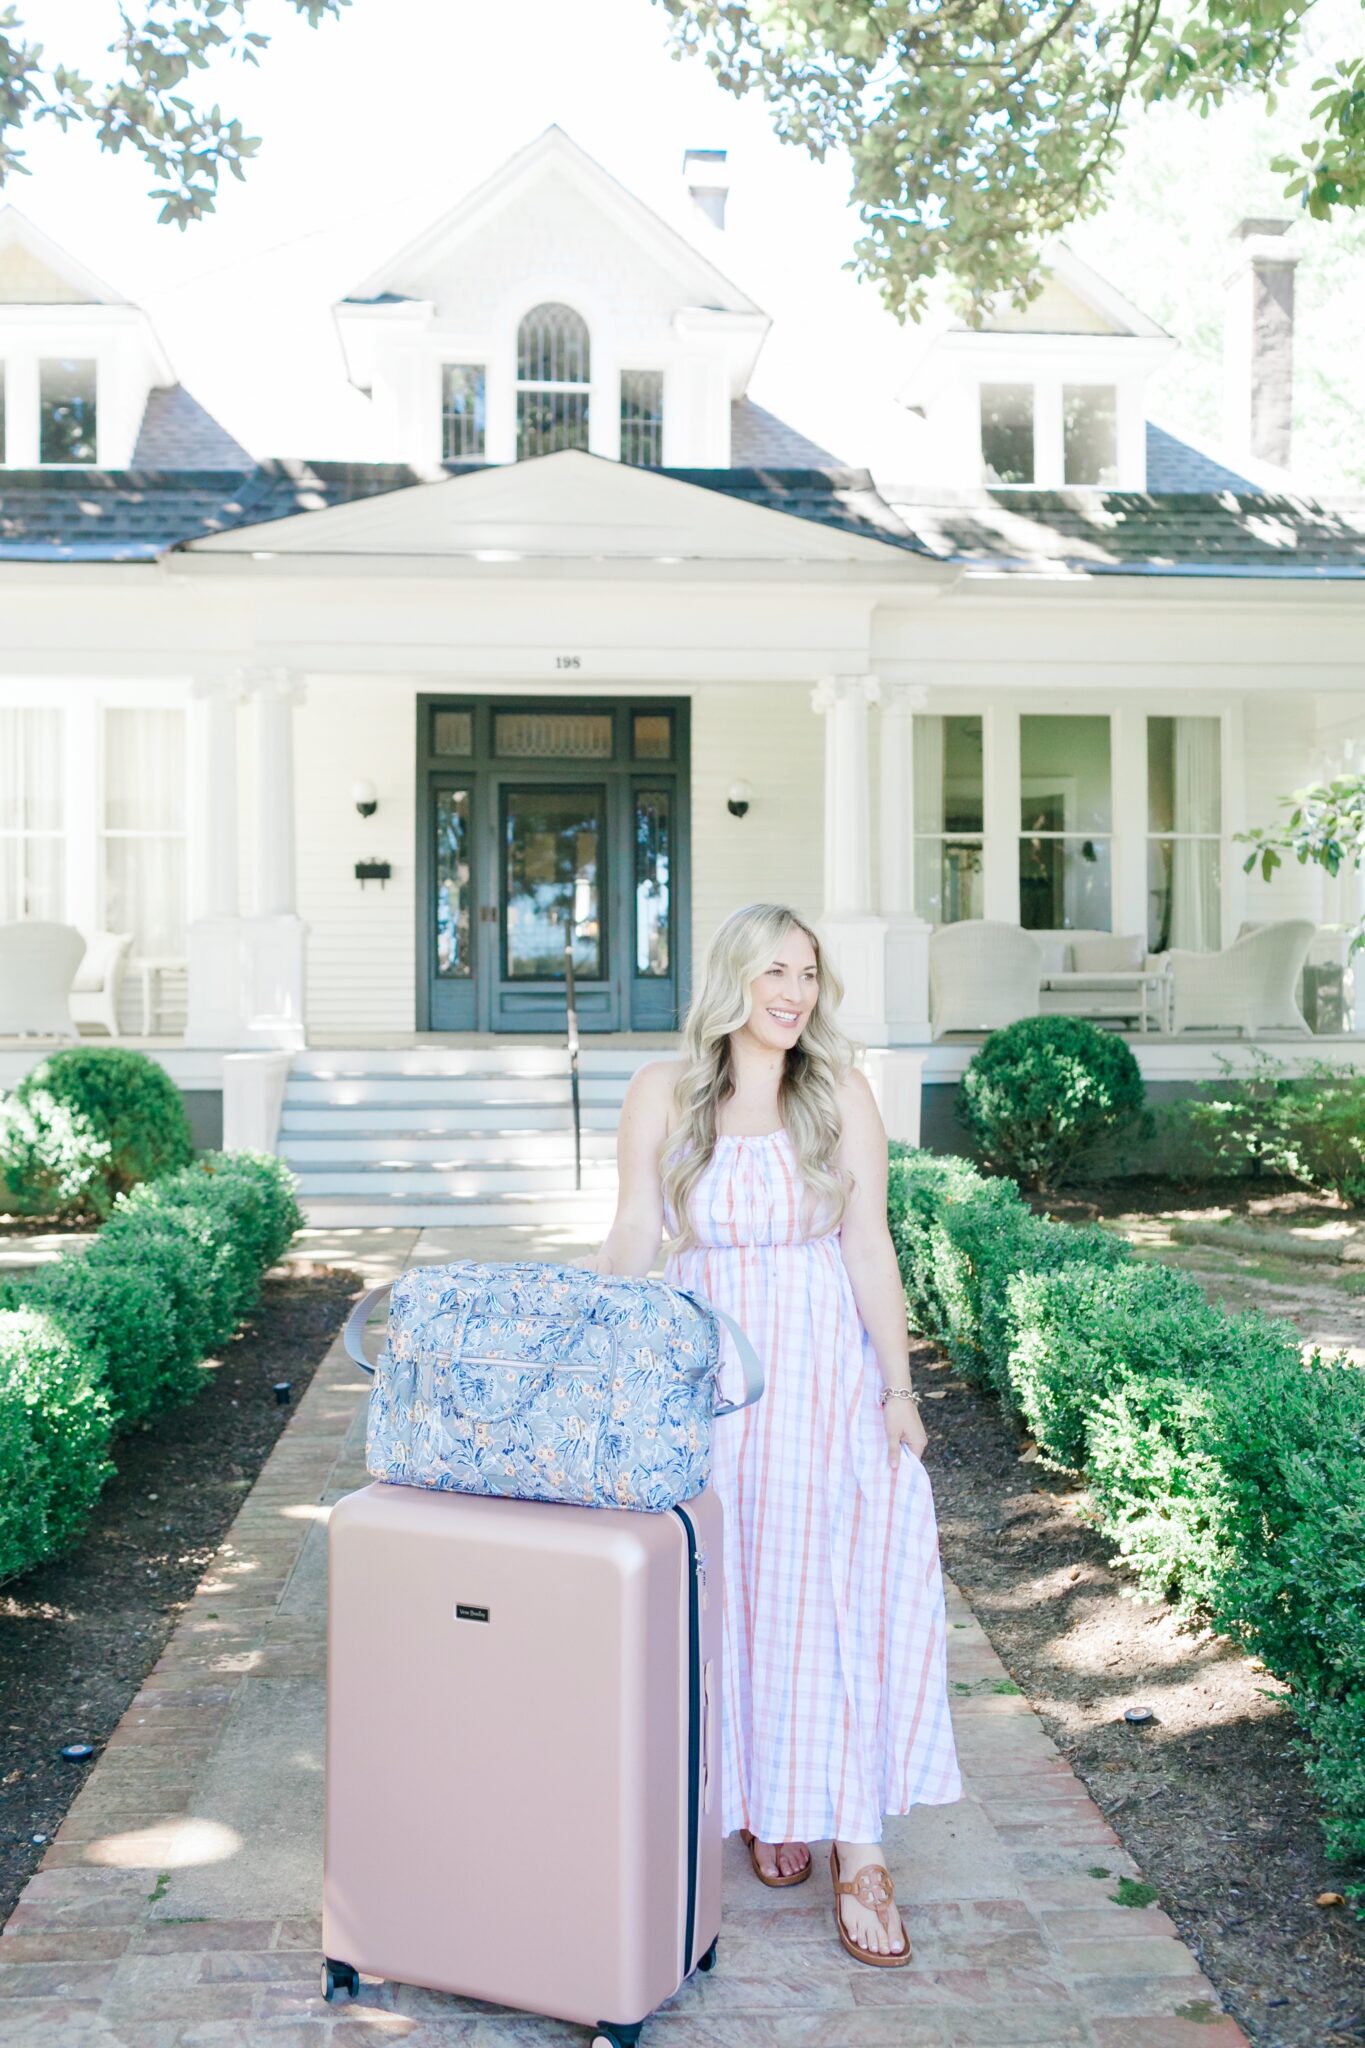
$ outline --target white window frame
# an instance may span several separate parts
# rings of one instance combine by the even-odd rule
[[[108,699],[99,706],[99,764],[97,810],[97,899],[100,910],[100,929],[108,929],[108,848],[113,841],[147,842],[153,840],[179,843],[182,851],[182,877],[186,927],[191,920],[189,859],[190,855],[189,810],[190,736],[188,706],[183,703],[147,703]],[[184,823],[180,828],[109,827],[105,821],[108,792],[108,762],[107,727],[110,713],[174,711],[182,721],[182,757],[185,782]],[[136,960],[145,956],[134,951],[130,957]]]

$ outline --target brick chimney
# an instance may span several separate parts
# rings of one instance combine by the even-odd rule
[[[1293,396],[1294,273],[1300,254],[1286,239],[1293,222],[1285,219],[1254,217],[1240,220],[1231,237],[1238,245],[1236,262],[1226,281],[1224,348],[1225,435],[1231,457],[1251,457],[1285,468],[1290,464]]]
[[[727,165],[727,152],[723,149],[689,149],[684,154],[683,167],[689,197],[694,205],[719,229],[724,229],[726,205],[730,186],[730,175]]]

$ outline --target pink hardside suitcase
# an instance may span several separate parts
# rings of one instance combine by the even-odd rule
[[[330,1513],[325,1857],[322,1929],[324,1993],[359,1988],[359,1971],[586,2024],[604,2048],[637,2042],[643,2020],[696,1969],[713,1967],[721,1915],[719,1713],[721,1507],[709,1489],[679,1508],[657,1514],[479,1497],[374,1483],[338,1502]]]

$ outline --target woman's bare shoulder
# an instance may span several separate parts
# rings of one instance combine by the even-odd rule
[[[875,1094],[865,1074],[858,1067],[851,1067],[846,1075],[835,1083],[836,1104],[845,1133],[859,1134],[880,1129],[881,1117]]]
[[[635,1111],[668,1124],[671,1119],[671,1108],[674,1088],[686,1068],[687,1062],[680,1058],[649,1061],[636,1070],[627,1087],[625,1102]]]

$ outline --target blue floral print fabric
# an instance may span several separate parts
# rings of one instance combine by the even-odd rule
[[[708,1483],[714,1382],[721,1356],[719,1324],[707,1306],[673,1286],[647,1279],[602,1277],[583,1269],[542,1264],[462,1262],[410,1269],[395,1282],[390,1298],[386,1341],[376,1366],[368,1413],[367,1468],[374,1478],[390,1483],[474,1494],[662,1512],[697,1495]]]

